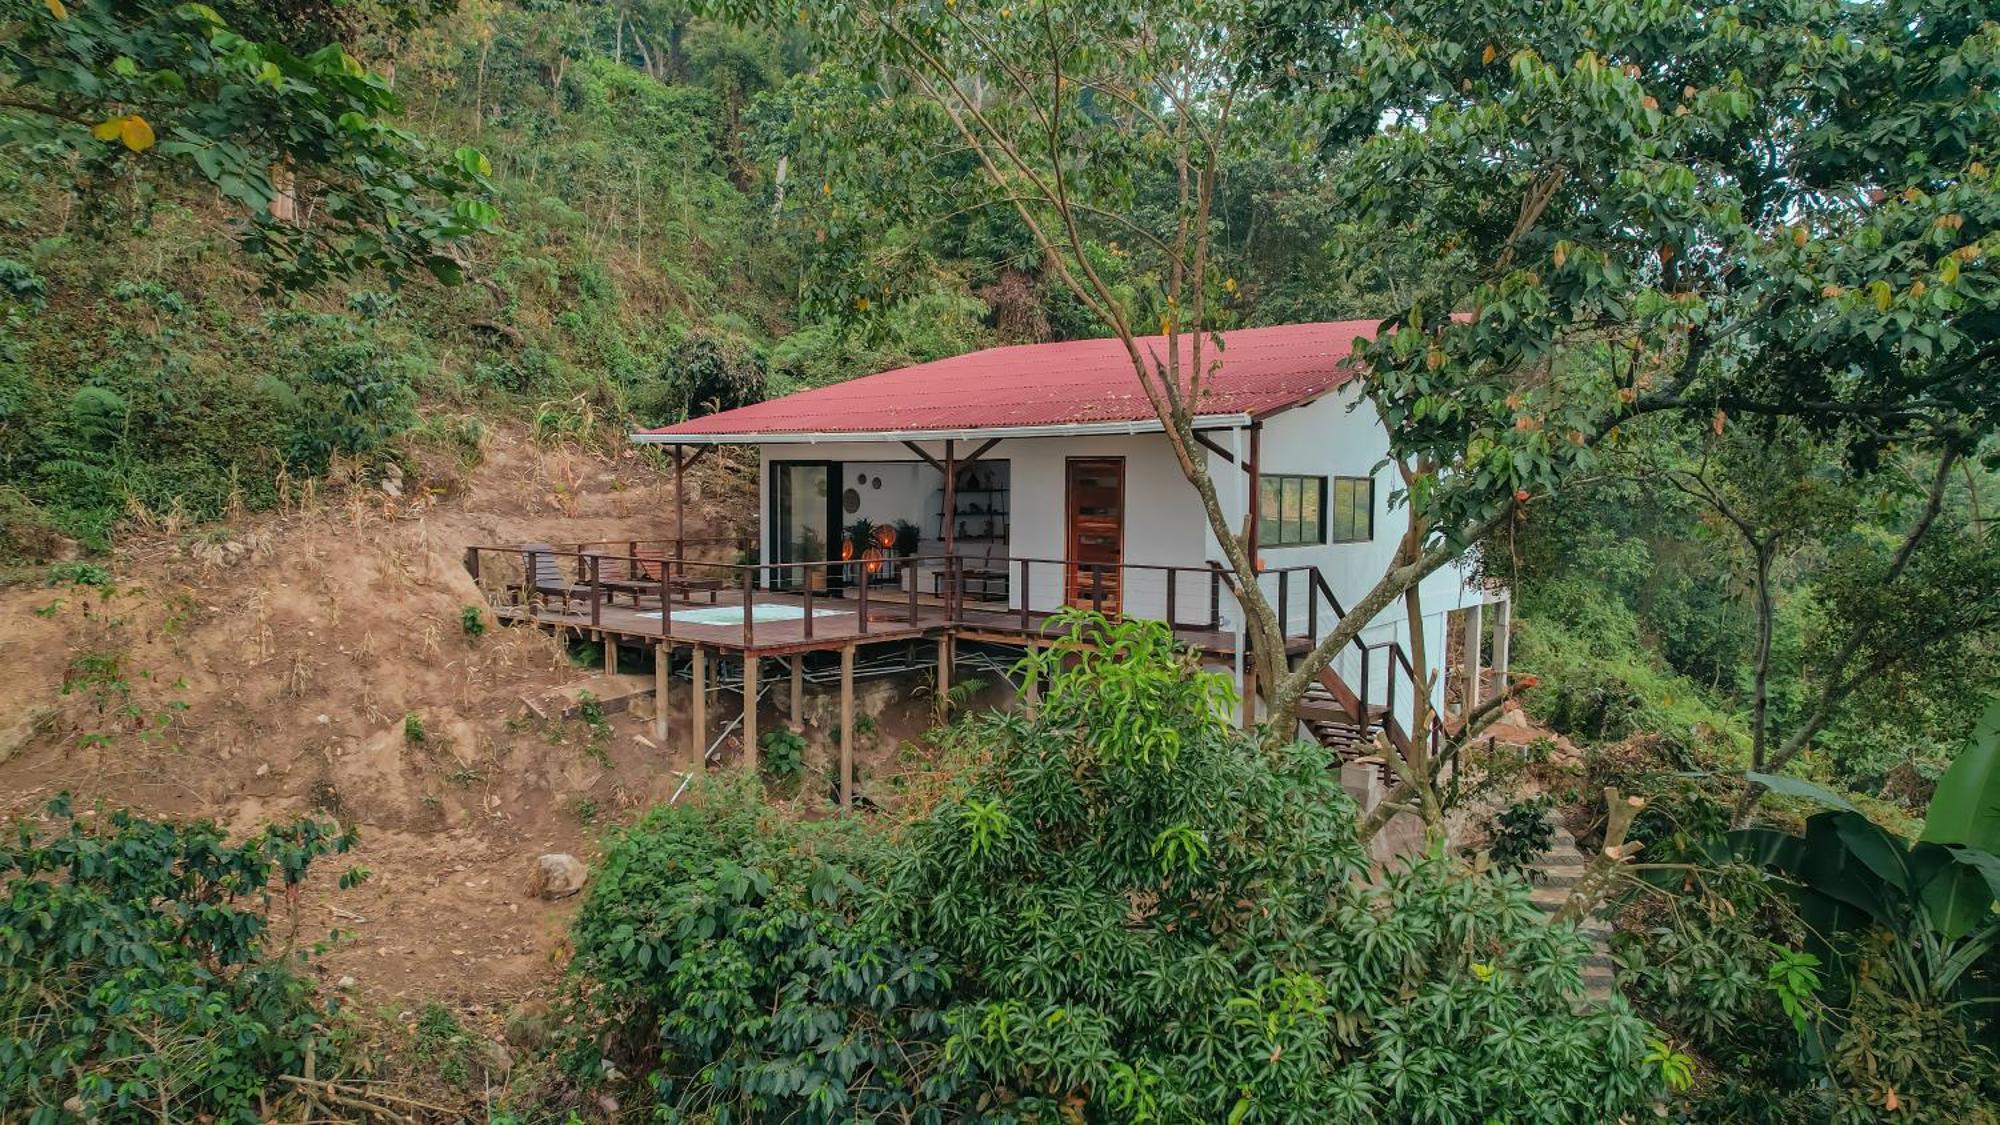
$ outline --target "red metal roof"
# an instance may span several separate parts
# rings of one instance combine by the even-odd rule
[[[1114,338],[1001,347],[883,372],[633,435],[639,441],[657,441],[683,437],[699,442],[738,437],[913,433],[1153,422],[1155,415],[1121,342]],[[1372,337],[1380,322],[1372,319],[1233,330],[1222,333],[1221,366],[1207,377],[1197,416],[1256,416],[1314,399],[1357,374],[1346,361],[1356,339]],[[1165,358],[1164,337],[1143,340],[1150,352]],[[1182,362],[1186,364],[1192,340],[1181,338]],[[1205,361],[1216,354],[1211,344],[1204,349]]]

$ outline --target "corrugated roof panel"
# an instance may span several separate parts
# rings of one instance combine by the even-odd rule
[[[1150,421],[1156,417],[1122,343],[1114,338],[995,348],[875,374],[696,419],[678,425],[640,432],[648,437],[920,432]],[[1315,398],[1355,375],[1347,361],[1356,339],[1372,337],[1380,322],[1372,319],[1235,330],[1223,333],[1219,367],[1208,376],[1197,415],[1258,415]],[[1165,360],[1166,338],[1156,336],[1139,342],[1151,354]],[[1190,361],[1191,337],[1180,339],[1182,363]],[[1211,344],[1204,346],[1204,359],[1212,363],[1216,352]]]

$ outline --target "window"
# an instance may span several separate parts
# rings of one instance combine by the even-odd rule
[[[1334,482],[1333,507],[1330,515],[1332,538],[1334,542],[1354,542],[1371,540],[1373,536],[1374,482],[1372,477],[1335,477]]]
[[[1332,477],[1332,496],[1328,496],[1328,477],[1270,474],[1259,478],[1259,519],[1258,540],[1260,547],[1283,547],[1372,540],[1374,495],[1373,477]]]
[[[1315,476],[1283,475],[1264,475],[1259,478],[1260,497],[1258,542],[1261,547],[1279,547],[1321,544],[1325,542],[1326,478]]]

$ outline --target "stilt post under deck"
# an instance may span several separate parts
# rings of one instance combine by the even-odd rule
[[[1023,686],[1026,713],[1031,720],[1036,713],[1040,700],[1039,675],[1030,670]],[[1031,639],[1026,646],[1026,652],[1031,662],[1038,654],[1039,646]]]
[[[692,648],[691,740],[697,761],[697,768],[705,768],[707,721],[707,666],[706,649],[697,643]]]
[[[803,724],[803,686],[802,655],[794,654],[790,659],[790,699],[788,715],[793,724]]]
[[[1495,611],[1493,668],[1497,685],[1496,690],[1503,692],[1507,691],[1511,652],[1511,629],[1513,617],[1511,591],[1507,591],[1494,604]]]
[[[1461,716],[1469,716],[1478,705],[1480,698],[1480,673],[1483,626],[1481,603],[1475,602],[1464,610],[1464,632],[1462,650],[1465,672],[1464,695],[1460,712]]]
[[[839,741],[840,767],[840,800],[843,809],[851,809],[853,794],[854,689],[853,678],[855,659],[855,646],[850,644],[842,648],[840,660],[840,724]]]
[[[655,712],[654,735],[662,750],[668,750],[670,693],[671,675],[670,670],[671,650],[668,644],[662,641],[654,647],[654,679],[655,695],[654,706]]]
[[[952,668],[951,634],[947,632],[939,637],[937,643],[936,690],[940,712],[945,706],[945,701],[951,688]]]
[[[742,705],[742,723],[745,764],[754,774],[758,768],[758,758],[759,750],[757,717],[759,690],[760,658],[746,651],[743,660]]]
[[[1242,730],[1247,732],[1253,730],[1255,725],[1255,695],[1257,679],[1254,665],[1246,660],[1243,667],[1239,708]]]

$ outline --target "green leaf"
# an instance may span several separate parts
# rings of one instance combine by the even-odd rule
[[[1811,782],[1789,776],[1751,771],[1744,775],[1749,782],[1760,785],[1774,793],[1812,801],[1843,811],[1858,811],[1854,805],[1845,798]]]
[[[1939,780],[1927,813],[1926,826],[1919,839],[1930,843],[1962,845],[1989,853],[2000,854],[2000,699],[1988,705],[1969,742]]]

